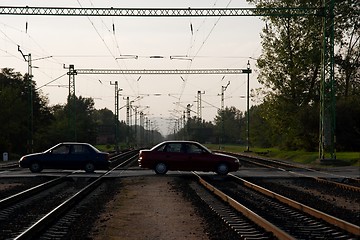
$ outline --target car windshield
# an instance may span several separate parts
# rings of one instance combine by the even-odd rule
[[[98,153],[102,152],[93,146],[89,144],[88,146]]]
[[[154,150],[158,148],[164,144],[165,143],[160,143],[156,145],[149,150]]]
[[[212,153],[212,151],[203,145],[201,145],[207,152]]]
[[[55,148],[56,148],[60,145],[62,144],[60,143],[44,151],[44,153],[46,153],[50,152]]]

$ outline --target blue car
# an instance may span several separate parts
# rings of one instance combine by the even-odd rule
[[[29,168],[31,172],[37,173],[41,171],[46,168],[51,169],[68,169],[75,170],[82,169],[89,173],[93,172],[96,170],[108,170],[110,165],[109,158],[109,154],[104,152],[100,151],[91,145],[86,143],[66,142],[64,143],[60,143],[45,151],[40,153],[36,153],[23,156],[19,161],[19,166],[23,168]]]

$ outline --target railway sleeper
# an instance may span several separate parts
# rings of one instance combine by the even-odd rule
[[[221,202],[221,200],[217,198],[196,183],[192,183],[190,186],[198,195],[202,200],[205,203],[209,206],[212,211],[213,211],[228,225],[240,236],[240,239],[275,239],[272,233],[266,231],[248,219],[240,213],[230,207],[228,204]]]

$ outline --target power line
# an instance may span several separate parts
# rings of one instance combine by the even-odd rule
[[[52,80],[49,82],[35,89],[37,90],[50,84],[61,78],[62,78],[62,77],[67,75],[67,73],[64,74],[58,77],[53,80]]]

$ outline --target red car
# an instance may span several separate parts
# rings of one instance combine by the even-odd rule
[[[220,175],[225,175],[233,171],[237,171],[240,165],[239,160],[235,157],[223,154],[215,153],[212,152],[204,146],[199,143],[191,141],[165,141],[155,146],[149,150],[141,150],[140,152],[138,161],[141,168],[153,169],[158,174],[165,174],[169,170],[196,171],[216,172]]]

